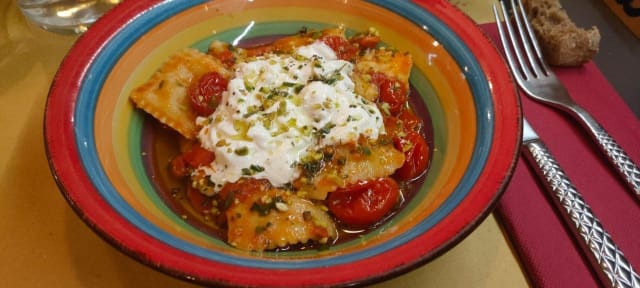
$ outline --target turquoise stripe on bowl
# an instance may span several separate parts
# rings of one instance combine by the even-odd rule
[[[371,2],[396,12],[421,27],[428,27],[428,32],[441,43],[464,69],[466,77],[475,98],[475,105],[478,112],[477,127],[478,134],[490,136],[476,141],[469,169],[465,173],[460,183],[446,201],[429,216],[409,231],[380,245],[350,254],[326,258],[295,261],[287,263],[269,260],[243,258],[226,255],[196,246],[167,233],[145,219],[123,200],[111,184],[100,164],[93,137],[93,116],[101,86],[120,56],[147,31],[155,27],[166,19],[184,10],[207,1],[168,1],[154,7],[131,22],[109,41],[95,59],[81,85],[77,107],[84,107],[74,112],[75,122],[76,144],[86,171],[88,175],[107,202],[134,225],[146,233],[175,248],[202,257],[227,264],[268,269],[299,269],[321,267],[347,263],[370,257],[397,247],[428,230],[450,213],[455,206],[462,201],[479,176],[488,156],[493,132],[493,108],[490,102],[491,94],[485,77],[480,66],[468,47],[445,25],[429,12],[425,11],[408,1],[386,1],[378,0]]]

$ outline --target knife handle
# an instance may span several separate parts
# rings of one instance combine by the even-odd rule
[[[593,139],[595,139],[600,149],[607,157],[609,161],[616,169],[618,173],[625,181],[628,186],[633,192],[637,200],[640,200],[640,169],[627,154],[599,123],[585,110],[578,106],[573,108],[572,112],[580,119],[590,132]]]
[[[640,278],[594,214],[591,209],[552,156],[543,142],[538,139],[523,142],[524,146],[523,152],[538,175],[542,178],[545,188],[551,195],[552,200],[576,239],[587,256],[602,283],[609,287],[627,287],[636,288],[640,287]]]

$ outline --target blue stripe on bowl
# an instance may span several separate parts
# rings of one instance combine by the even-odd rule
[[[492,96],[488,82],[481,67],[473,54],[463,41],[435,16],[412,3],[408,1],[396,1],[374,0],[371,2],[396,12],[409,20],[429,33],[443,45],[460,66],[469,84],[475,101],[477,128],[477,135],[482,135],[487,137],[476,137],[472,158],[466,172],[452,193],[441,206],[436,209],[431,215],[407,232],[391,240],[380,248],[390,249],[383,246],[391,246],[395,247],[420,235],[435,225],[450,213],[464,198],[475,183],[482,171],[489,155],[493,137],[494,108],[491,101]]]
[[[450,213],[464,198],[479,176],[489,155],[493,132],[493,107],[491,101],[491,94],[487,81],[481,68],[469,48],[443,23],[432,14],[406,0],[396,1],[375,0],[371,2],[399,14],[426,30],[443,45],[461,67],[464,72],[473,93],[477,111],[478,135],[485,135],[475,143],[471,162],[460,183],[446,201],[427,218],[405,233],[380,245],[354,253],[328,258],[282,262],[269,260],[251,259],[230,256],[196,246],[165,232],[147,220],[134,210],[117,192],[108,179],[99,161],[93,136],[93,118],[100,89],[118,59],[144,34],[165,20],[182,11],[204,2],[205,1],[167,1],[152,8],[130,22],[108,41],[91,64],[82,82],[74,114],[76,142],[85,170],[97,189],[108,203],[135,226],[163,242],[182,251],[226,264],[271,269],[298,269],[322,267],[347,263],[374,256],[399,246],[427,231]]]

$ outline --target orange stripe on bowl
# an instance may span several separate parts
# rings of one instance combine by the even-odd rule
[[[176,236],[205,247],[211,246],[208,240],[200,235],[179,236],[180,226],[167,224],[166,216],[154,206],[144,193],[128,164],[131,155],[127,149],[127,128],[133,112],[132,104],[128,100],[128,95],[133,88],[146,80],[171,53],[222,31],[243,25],[251,21],[295,21],[300,20],[325,23],[344,26],[360,31],[373,27],[379,30],[384,41],[401,50],[409,51],[415,57],[416,67],[426,75],[436,92],[441,107],[429,107],[443,111],[444,119],[433,119],[444,122],[445,147],[436,147],[437,161],[443,161],[438,175],[429,175],[435,178],[426,196],[422,197],[419,208],[404,216],[398,224],[398,229],[371,237],[368,244],[386,241],[427,217],[445,201],[461,178],[470,159],[476,134],[474,104],[462,99],[472,99],[470,89],[463,78],[461,69],[442,46],[434,45],[435,40],[424,32],[424,28],[415,25],[400,17],[393,17],[385,10],[369,3],[357,3],[347,9],[333,2],[311,1],[313,8],[294,8],[285,13],[274,5],[284,5],[285,1],[277,1],[264,5],[262,1],[250,2],[250,9],[237,14],[234,1],[215,1],[210,4],[190,9],[178,14],[168,23],[161,23],[138,41],[124,54],[105,83],[96,112],[96,138],[97,148],[108,175],[128,203],[154,224]],[[362,245],[349,245],[345,251],[362,249]]]

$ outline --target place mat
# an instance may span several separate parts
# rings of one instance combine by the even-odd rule
[[[635,199],[578,122],[564,112],[532,100],[521,91],[523,113],[550,150],[603,225],[637,271],[640,267],[640,202]],[[501,224],[517,254],[531,284],[535,287],[600,287],[599,282],[555,209],[537,177],[521,155],[511,182],[497,206],[496,213]],[[609,133],[636,163],[640,163],[640,122],[593,63],[589,62],[580,68],[553,68],[556,73],[576,102],[589,112]],[[480,25],[499,47],[499,42],[495,23]]]
[[[640,0],[629,0],[625,1],[617,0],[604,0],[605,3],[611,10],[631,31],[636,37],[640,38]]]

